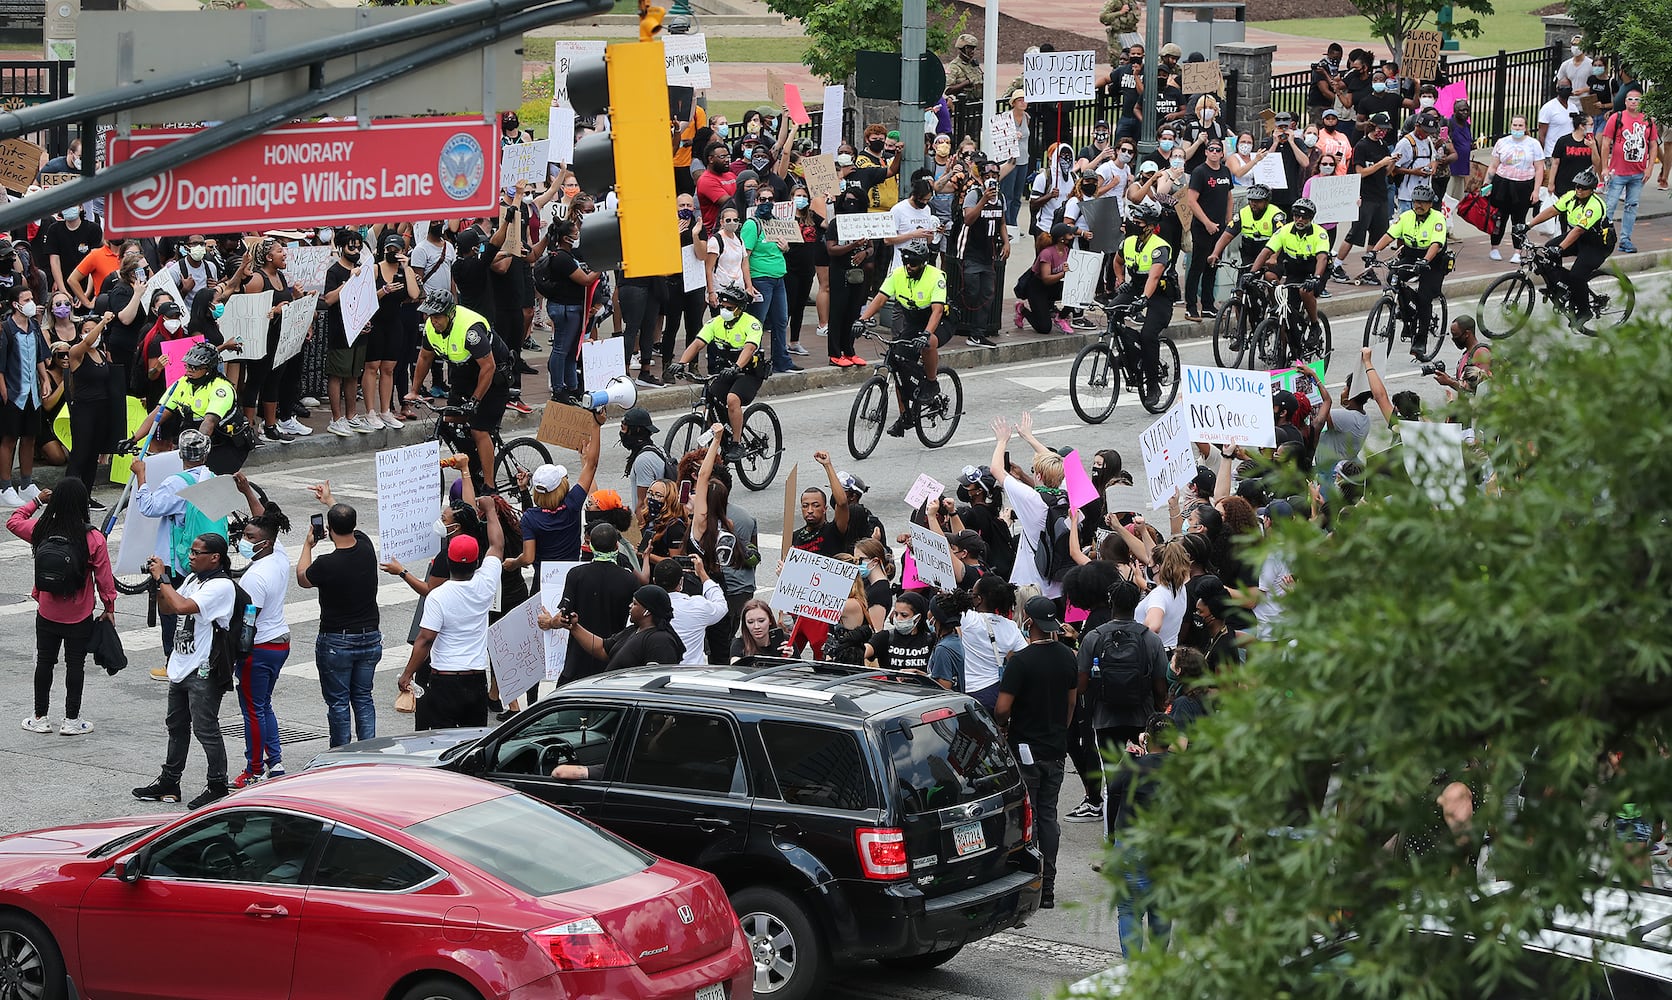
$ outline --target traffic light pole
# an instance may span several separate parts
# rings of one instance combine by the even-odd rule
[[[1147,153],[1157,148],[1157,136],[1158,126],[1156,110],[1157,94],[1157,78],[1161,29],[1161,0],[1147,0],[1145,19],[1145,51],[1142,69],[1144,88],[1143,98],[1140,102],[1142,121],[1140,147],[1143,152]]]
[[[899,154],[903,159],[897,180],[902,200],[909,196],[911,175],[924,164],[923,96],[921,92],[921,62],[925,58],[926,36],[926,0],[902,0],[901,94],[899,124],[902,147]]]

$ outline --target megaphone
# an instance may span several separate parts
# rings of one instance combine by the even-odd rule
[[[584,404],[587,408],[595,411],[604,409],[607,405],[614,405],[624,409],[630,408],[636,404],[636,385],[632,379],[626,376],[615,376],[608,381],[603,389],[589,392],[584,399]]]

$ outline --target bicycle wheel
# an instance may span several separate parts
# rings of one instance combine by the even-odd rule
[[[1393,304],[1388,298],[1381,298],[1376,304],[1366,318],[1362,347],[1375,348],[1381,340],[1391,344],[1394,334],[1395,312]],[[1387,349],[1391,354],[1391,346]]]
[[[1120,380],[1112,351],[1104,344],[1100,342],[1088,345],[1079,352],[1072,365],[1070,379],[1070,395],[1073,408],[1083,421],[1094,424],[1103,422],[1114,411],[1120,390]]]
[[[497,492],[509,498],[515,498],[524,491],[518,480],[518,473],[525,471],[531,474],[539,465],[550,464],[550,452],[542,442],[530,437],[515,438],[503,446],[495,459],[494,486]]]
[[[1537,300],[1533,283],[1520,271],[1499,278],[1490,283],[1482,294],[1478,304],[1478,326],[1481,333],[1489,339],[1498,339],[1507,337],[1521,329],[1530,317]]]
[[[674,461],[699,446],[699,440],[707,429],[699,416],[693,413],[680,417],[672,426],[665,437],[664,450],[666,455]]]
[[[847,437],[850,454],[856,459],[864,459],[872,453],[880,440],[887,419],[888,407],[887,380],[880,374],[867,379],[856,396],[850,412]]]
[[[1263,368],[1269,370],[1283,367],[1283,359],[1286,355],[1285,339],[1286,335],[1275,317],[1269,316],[1260,322],[1254,331],[1251,347],[1251,368],[1258,369]]]
[[[1617,270],[1610,269],[1598,272],[1588,279],[1587,286],[1592,298],[1594,313],[1589,323],[1581,326],[1581,331],[1593,336],[1598,329],[1608,329],[1624,322],[1630,317],[1635,305],[1635,288],[1629,278]]]
[[[739,479],[753,491],[764,490],[775,476],[784,449],[780,422],[771,407],[761,402],[754,402],[747,407],[743,415],[742,432],[742,454],[734,466]]]
[[[955,370],[943,366],[938,373],[941,390],[932,404],[918,404],[915,426],[917,437],[927,448],[939,448],[947,443],[955,431],[961,418],[963,399],[961,381]]]
[[[1246,354],[1245,314],[1241,303],[1234,298],[1224,303],[1214,321],[1213,346],[1215,361],[1218,366],[1224,368],[1240,368]]]
[[[1318,320],[1319,332],[1315,336],[1309,329],[1305,342],[1306,347],[1302,361],[1307,362],[1328,359],[1332,353],[1333,341],[1331,325],[1328,316],[1320,311]]]
[[[1416,354],[1419,360],[1425,363],[1433,360],[1438,353],[1442,344],[1447,338],[1449,327],[1449,306],[1443,294],[1440,294],[1429,305],[1429,324],[1425,350]]]
[[[1181,366],[1179,352],[1172,338],[1163,335],[1160,339],[1156,386],[1151,390],[1140,394],[1142,404],[1148,412],[1157,414],[1165,412],[1177,398],[1181,377]]]

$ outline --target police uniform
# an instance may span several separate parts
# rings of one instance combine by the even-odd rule
[[[1124,305],[1143,295],[1150,272],[1158,263],[1165,268],[1155,293],[1148,301],[1139,339],[1142,369],[1148,379],[1153,380],[1159,366],[1159,337],[1171,319],[1174,304],[1178,296],[1178,286],[1173,248],[1157,232],[1124,237],[1120,247],[1120,256],[1127,278],[1125,285],[1118,291],[1114,301],[1117,306]]]
[[[1262,248],[1267,245],[1277,228],[1287,221],[1282,211],[1274,204],[1268,202],[1264,214],[1257,214],[1251,205],[1244,205],[1233,218],[1232,232],[1240,234],[1242,238],[1239,248],[1243,266],[1250,267]]]
[[[456,406],[473,397],[480,377],[480,359],[491,356],[496,366],[491,384],[467,422],[471,430],[498,431],[509,399],[509,388],[513,374],[511,354],[484,316],[462,306],[456,306],[451,325],[445,334],[436,333],[433,317],[426,317],[423,328],[424,347],[447,363],[446,379],[450,389],[449,404]]]
[[[1305,234],[1296,233],[1293,221],[1279,226],[1267,243],[1275,258],[1275,268],[1286,281],[1296,282],[1311,279],[1317,276],[1316,254],[1329,252],[1330,244],[1328,234],[1314,222]]]
[[[918,279],[912,279],[904,266],[893,268],[879,290],[893,302],[892,332],[896,338],[913,336],[926,333],[933,306],[939,304],[943,308],[942,326],[946,320],[944,314],[948,299],[945,275],[941,270],[931,265],[925,265]],[[937,326],[937,339],[945,335]]]
[[[1569,229],[1578,228],[1583,231],[1571,247],[1563,253],[1574,257],[1573,263],[1564,273],[1559,269],[1547,276],[1547,281],[1565,284],[1570,292],[1582,289],[1614,249],[1616,237],[1604,200],[1593,191],[1588,198],[1581,198],[1577,189],[1563,194],[1556,199],[1554,206],[1564,226],[1564,236]],[[1589,316],[1589,298],[1581,294],[1580,301],[1571,301],[1574,313],[1581,318]]]
[[[247,422],[238,406],[237,393],[231,382],[218,375],[211,375],[199,385],[184,376],[175,383],[164,410],[159,433],[166,438],[176,438],[183,429],[197,429],[205,416],[214,415],[217,419],[216,429],[211,438],[211,450],[204,464],[217,475],[230,475],[241,468],[250,450]]]
[[[1413,341],[1413,351],[1425,354],[1427,337],[1433,333],[1428,327],[1433,318],[1431,303],[1440,296],[1444,278],[1453,265],[1453,260],[1446,248],[1448,227],[1441,211],[1431,209],[1426,217],[1419,218],[1413,208],[1401,213],[1385,234],[1399,246],[1399,262],[1408,263],[1426,259],[1430,248],[1437,244],[1442,248],[1428,268],[1419,274],[1416,289],[1416,299],[1419,311],[1418,331]]]
[[[764,330],[759,320],[750,313],[739,310],[737,317],[728,324],[722,315],[712,318],[697,334],[698,339],[706,343],[725,365],[737,367],[743,348],[752,344],[755,349],[746,366],[733,375],[719,375],[709,384],[708,395],[723,403],[728,394],[736,394],[743,406],[752,402],[769,371],[762,347]]]

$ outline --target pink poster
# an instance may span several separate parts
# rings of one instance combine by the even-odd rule
[[[1078,451],[1072,450],[1063,458],[1064,476],[1064,483],[1072,509],[1080,509],[1099,497],[1099,492],[1090,480]]]
[[[806,110],[797,85],[785,83],[784,88],[784,104],[791,121],[799,125],[805,125],[810,123],[810,116]]]
[[[185,372],[183,361],[185,354],[195,345],[205,341],[202,335],[161,342],[161,350],[166,358],[165,377],[167,383],[172,384],[184,376]]]
[[[1436,90],[1435,110],[1443,117],[1450,117],[1456,102],[1460,100],[1467,100],[1467,94],[1466,81],[1460,80]]]

